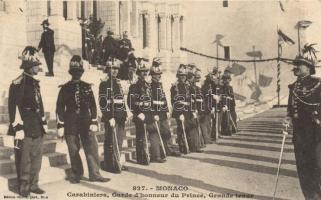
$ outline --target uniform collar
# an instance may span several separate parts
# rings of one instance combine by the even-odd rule
[[[37,82],[40,82],[40,80],[35,79],[33,76],[26,72],[23,72],[23,74],[26,78],[27,79]]]

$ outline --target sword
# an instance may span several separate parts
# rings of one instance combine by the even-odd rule
[[[183,132],[184,141],[186,149],[186,153],[189,153],[190,151],[189,146],[187,140],[185,129],[184,120],[181,120]]]
[[[120,153],[118,143],[118,141],[116,129],[115,127],[111,128],[113,129],[113,135],[115,139],[116,151],[117,155],[116,156],[116,162],[117,166],[119,169],[120,172],[122,168],[122,166],[120,162]]]
[[[160,139],[161,147],[165,157],[166,157],[166,152],[163,141],[161,136],[159,127],[157,123],[157,121],[155,121],[155,123],[158,135]]]
[[[282,159],[284,148],[286,137],[288,134],[288,129],[289,125],[287,123],[285,126],[285,130],[281,131],[283,132],[283,136],[281,150],[279,158],[278,169],[277,168],[276,180],[274,189],[273,200],[275,199],[275,198],[278,182],[280,169],[282,161]]]
[[[231,116],[231,113],[229,111],[229,117],[231,122],[232,120],[232,124],[236,132],[237,132],[237,128],[234,121]]]
[[[146,129],[146,125],[144,122],[144,131],[145,139],[144,137],[145,143],[145,151],[147,158],[147,163],[149,163],[150,159],[149,151],[148,146],[147,133]]]

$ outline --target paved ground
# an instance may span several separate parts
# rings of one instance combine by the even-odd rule
[[[162,164],[155,164],[153,163],[149,166],[143,166],[132,163],[126,163],[129,167],[129,171],[121,174],[113,174],[102,172],[103,175],[112,179],[109,183],[94,183],[84,180],[79,184],[75,185],[71,185],[67,181],[63,180],[49,184],[41,185],[47,192],[46,197],[53,200],[70,199],[179,199],[170,195],[175,194],[182,199],[272,199],[276,172],[282,137],[281,132],[280,119],[284,113],[284,109],[274,109],[240,122],[240,128],[242,131],[231,137],[221,139],[218,144],[206,145],[205,152],[200,154],[192,153],[179,158],[170,157],[166,163]],[[277,194],[277,199],[299,200],[303,198],[298,182],[292,144],[291,143],[291,135],[286,141],[285,150]],[[83,194],[88,195],[105,195],[109,196],[91,198],[71,197],[75,195]],[[149,197],[157,194],[158,197]],[[133,195],[132,197],[125,198],[126,196]],[[133,196],[138,192],[138,197]],[[8,195],[13,194],[8,191]],[[168,196],[160,197],[167,194]]]

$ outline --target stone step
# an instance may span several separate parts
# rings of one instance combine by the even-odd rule
[[[238,129],[238,131],[247,132],[256,132],[260,133],[258,132],[267,133],[280,134],[282,133],[280,129],[274,129],[276,130],[268,129],[264,129],[248,128],[241,128],[243,129]]]
[[[55,153],[48,153],[43,155],[43,163],[46,158],[49,160],[45,162],[48,162],[47,166],[50,167],[56,167],[66,165],[68,164],[67,158],[67,154],[58,152],[53,152]]]
[[[43,143],[43,154],[54,153],[56,150],[56,141],[54,140],[45,140]]]
[[[8,159],[4,159],[0,160],[0,175],[10,174],[15,173],[15,164],[14,160]]]
[[[8,105],[0,105],[0,114],[8,114]]]
[[[54,167],[44,168],[42,166],[39,176],[39,185],[42,185],[52,183],[63,180],[64,179],[69,176],[70,176],[70,165],[66,164],[67,165],[62,165],[58,167]],[[9,190],[12,191],[16,191],[17,187],[17,176],[15,172],[15,171],[12,173],[4,175],[0,175],[0,185],[1,191],[5,191]]]
[[[14,149],[10,147],[8,147],[0,146],[0,160],[5,159],[10,159],[10,158],[14,153]]]
[[[130,147],[131,147],[135,146],[136,138],[132,136],[127,136],[123,138],[123,148]],[[96,134],[97,140],[100,145],[103,145],[104,141],[105,138],[104,133],[101,132]]]

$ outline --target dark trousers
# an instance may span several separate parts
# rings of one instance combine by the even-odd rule
[[[211,114],[209,113],[210,114],[205,114],[200,116],[199,120],[200,126],[202,132],[202,136],[204,140],[204,141],[205,144],[209,144],[211,141]]]
[[[22,140],[15,140],[15,146],[17,141],[19,149],[15,149],[15,161],[19,186],[19,191],[26,191],[33,190],[38,188],[39,174],[41,168],[42,158],[42,151],[43,137],[41,136],[36,138],[26,137]]]
[[[171,139],[171,135],[169,123],[167,119],[165,120],[160,120],[159,125],[160,130],[161,134],[161,135],[165,149],[167,155],[171,155],[174,151]]]
[[[231,136],[232,134],[232,124],[231,120],[230,113],[229,111],[221,111],[221,134],[227,136]]]
[[[81,133],[83,134],[71,135],[66,134],[65,136],[70,158],[72,173],[72,178],[79,179],[82,177],[84,172],[82,163],[81,158],[79,154],[80,146],[80,140],[81,140],[84,150],[87,162],[89,174],[89,178],[95,178],[100,175],[99,170],[99,166],[98,145],[96,139],[94,135],[87,133],[88,134]]]
[[[48,70],[48,71],[50,74],[54,74],[53,71],[53,65],[54,57],[54,53],[44,53],[44,55],[46,63]]]
[[[119,172],[121,171],[120,162],[117,151],[116,140],[115,136],[116,134],[117,140],[119,153],[119,157],[121,155],[123,140],[123,139],[126,135],[125,128],[125,122],[116,122],[116,124],[114,128],[111,127],[109,122],[105,122],[105,130],[104,151],[104,167],[103,165],[104,170],[111,172]],[[116,132],[113,131],[115,130]]]
[[[146,149],[146,141],[145,136],[144,123],[138,119],[135,120],[136,134],[136,152],[137,162],[140,164],[148,164],[149,162],[147,158],[147,154],[149,150],[150,149]],[[146,134],[148,139],[149,139],[151,146],[150,152],[151,152],[150,156],[150,160],[152,161],[161,158],[160,149],[161,148],[159,135],[158,135],[155,123],[151,123],[147,123],[146,126]]]
[[[190,151],[193,152],[197,151],[200,149],[199,132],[198,134],[196,119],[185,119],[184,121],[184,125],[186,137],[189,148]],[[186,147],[184,137],[184,131],[182,125],[182,121],[178,119],[176,119],[177,125],[177,132],[179,148],[180,152],[186,154]]]
[[[321,180],[321,142],[319,134],[321,130],[317,131],[317,126],[310,123],[294,122],[294,127],[293,131],[294,135],[293,140],[297,169],[299,180],[301,187],[303,193],[306,199],[313,199],[313,195],[319,195],[321,198],[321,192],[320,188]],[[298,123],[306,125],[300,125],[296,126]]]

